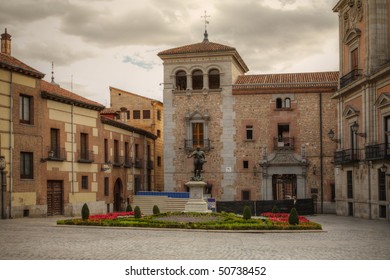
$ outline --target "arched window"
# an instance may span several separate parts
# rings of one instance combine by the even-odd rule
[[[277,98],[276,101],[276,108],[278,109],[282,108],[282,99],[281,98]]]
[[[286,98],[285,101],[285,108],[291,108],[291,99],[290,98]]]
[[[199,90],[203,89],[203,72],[200,70],[194,70],[192,74],[192,86],[194,90]]]
[[[220,74],[218,70],[217,69],[213,69],[209,71],[209,88],[212,89],[219,89],[220,87]]]
[[[186,90],[187,86],[187,81],[186,72],[182,70],[176,73],[176,89],[179,90]]]

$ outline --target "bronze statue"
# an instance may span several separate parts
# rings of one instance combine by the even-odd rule
[[[191,154],[187,156],[188,158],[193,157],[194,159],[194,176],[190,178],[194,181],[200,181],[202,180],[201,175],[201,173],[203,169],[203,165],[206,161],[204,152],[200,149],[200,146],[197,146],[196,150],[194,150]]]

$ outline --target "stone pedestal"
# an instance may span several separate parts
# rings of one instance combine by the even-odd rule
[[[189,186],[190,193],[190,197],[186,205],[185,206],[185,212],[196,212],[207,213],[212,211],[208,210],[208,206],[203,197],[204,189],[207,183],[206,183],[202,181],[190,181],[185,184],[188,188]]]

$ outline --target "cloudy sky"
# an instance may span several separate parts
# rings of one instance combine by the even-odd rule
[[[206,10],[209,16],[207,28],[210,41],[227,45],[236,48],[250,69],[249,74],[282,73],[338,70],[338,15],[331,10],[339,0],[161,0],[15,0],[11,1],[0,1],[0,34],[6,28],[12,36],[12,55],[45,74],[45,80],[51,81],[51,63],[54,62],[55,81],[63,87],[109,107],[109,86],[115,87],[154,99],[162,100],[163,67],[157,53],[163,50],[202,41],[205,25],[203,16]]]

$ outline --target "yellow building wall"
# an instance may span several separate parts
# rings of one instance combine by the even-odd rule
[[[19,206],[35,205],[36,203],[36,193],[34,192],[13,192],[12,195],[12,205],[16,207]]]
[[[95,202],[96,200],[96,193],[93,193],[89,192],[87,193],[73,193],[75,194],[70,193],[69,196],[69,202],[72,203],[80,203],[91,202]]]
[[[36,79],[23,75],[17,73],[13,73],[12,78],[12,82],[18,84],[33,88],[37,87],[36,86]]]

